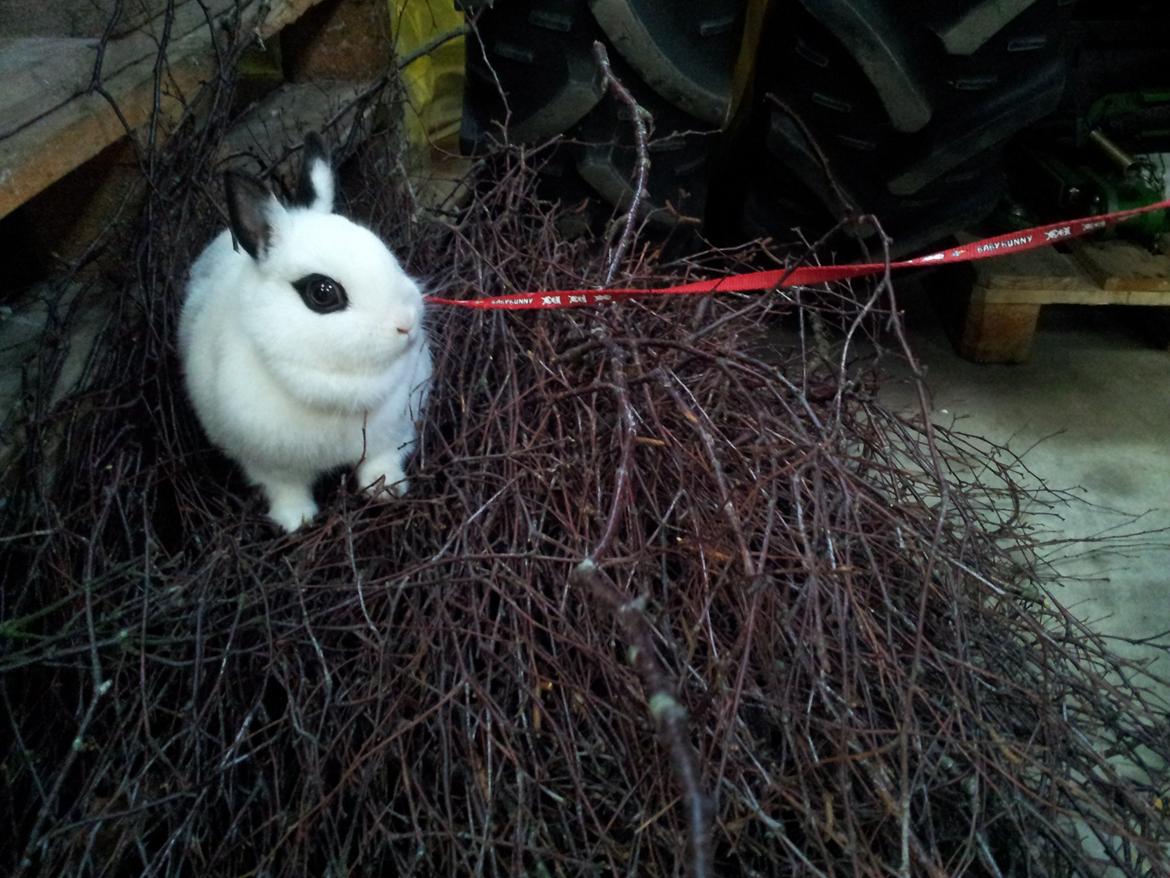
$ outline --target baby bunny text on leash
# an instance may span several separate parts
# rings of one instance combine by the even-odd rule
[[[358,485],[382,496],[407,491],[404,470],[431,378],[431,354],[423,331],[423,295],[383,242],[371,231],[333,212],[334,177],[323,141],[312,133],[306,139],[296,205],[284,206],[257,178],[233,171],[225,175],[230,228],[221,232],[193,264],[179,327],[179,344],[189,396],[206,433],[268,497],[270,517],[286,530],[294,530],[316,514],[311,485],[317,476],[338,466],[358,464]]]

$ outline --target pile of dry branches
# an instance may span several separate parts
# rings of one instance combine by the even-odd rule
[[[429,321],[437,376],[406,499],[372,506],[339,475],[322,487],[324,513],[302,534],[278,536],[238,474],[204,440],[183,397],[172,338],[185,268],[217,224],[218,183],[206,147],[223,115],[191,121],[152,160],[152,194],[109,322],[80,387],[51,403],[57,353],[46,345],[21,412],[22,452],[5,475],[0,642],[2,872],[17,875],[984,875],[1097,874],[1096,856],[1128,876],[1167,874],[1167,718],[1146,700],[1141,676],[1051,599],[1038,580],[1023,469],[1004,449],[888,410],[877,398],[876,350],[906,357],[889,283],[519,314],[434,310]],[[431,289],[458,296],[616,282],[660,283],[767,261],[764,249],[711,253],[664,265],[637,237],[616,261],[611,237],[560,239],[556,219],[575,206],[543,204],[532,192],[540,152],[504,154],[480,166],[472,205],[457,213],[417,213],[399,186],[393,137],[352,159],[367,184],[356,201]],[[786,342],[763,351],[766,327],[784,327]]]

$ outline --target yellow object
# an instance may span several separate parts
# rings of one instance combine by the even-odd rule
[[[744,100],[750,100],[750,90],[755,78],[759,47],[770,6],[772,0],[747,0],[745,7],[745,16],[740,46],[732,74],[732,102],[728,117],[733,118]]]
[[[422,55],[407,65],[401,72],[406,95],[405,123],[409,143],[419,151],[428,147],[457,153],[462,106],[465,64],[465,36],[460,35],[444,42],[432,51]],[[454,0],[389,0],[393,36],[397,57],[405,57],[464,27],[464,14],[456,10]]]

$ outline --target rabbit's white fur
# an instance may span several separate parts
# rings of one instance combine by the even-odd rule
[[[314,158],[305,170],[315,194],[310,207],[284,207],[270,194],[257,208],[268,224],[255,256],[233,246],[232,229],[221,232],[193,264],[179,327],[179,343],[189,395],[208,435],[268,496],[270,517],[287,530],[294,530],[317,513],[311,489],[316,476],[337,466],[358,464],[358,485],[379,492],[405,493],[404,463],[415,440],[415,425],[425,401],[432,372],[431,356],[423,328],[423,300],[418,287],[375,233],[331,212],[334,180],[326,158]],[[292,282],[311,274],[325,275],[343,286],[349,306],[333,313],[318,313],[307,307]]]

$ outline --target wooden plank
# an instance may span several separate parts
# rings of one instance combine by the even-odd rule
[[[102,96],[92,94],[77,98],[0,143],[0,217],[4,216],[127,133],[122,121]],[[183,46],[175,45],[176,52],[169,66],[166,87],[160,96],[160,109],[164,121],[182,111],[185,99],[214,73],[215,56],[200,50],[182,51]],[[152,60],[146,60],[109,83],[107,89],[127,125],[135,129],[148,120],[154,108],[154,73]]]
[[[1128,242],[1112,240],[1096,244],[1080,244],[1074,252],[1075,257],[1047,248],[999,257],[975,264],[975,287],[983,290],[987,301],[1005,304],[1058,304],[1101,305],[1122,304],[1152,306],[1170,305],[1170,277],[1158,277],[1158,271],[1170,271],[1170,258],[1154,255]]]
[[[49,2],[33,0],[0,0],[0,17],[6,37],[66,37],[89,38],[102,36],[110,27],[110,20],[120,1],[121,5],[120,16],[110,32],[115,36],[130,32],[165,10],[168,0],[74,0],[63,2]]]
[[[1097,289],[1097,285],[1080,270],[1070,257],[1049,247],[1007,255],[974,263],[976,274],[976,285],[989,290],[1028,290],[1045,289],[1067,291],[1091,291]]]
[[[1170,303],[1170,277],[1157,277],[1159,270],[1170,269],[1170,259],[1152,254],[1126,241],[1105,241],[1101,243],[1083,243],[1074,250],[1075,258],[1048,248],[987,260],[976,266],[976,287],[985,290],[986,301],[1007,304],[1138,304],[1142,306],[1165,306]]]
[[[101,41],[97,39],[79,39],[69,48],[43,45],[45,40],[31,38],[13,41],[2,49],[13,56],[5,61],[5,86],[0,97],[0,140],[11,135],[74,98],[87,92],[90,87]],[[155,59],[168,25],[168,20],[163,16],[145,22],[135,32],[108,42],[102,55],[101,80],[107,82],[145,59]],[[207,18],[198,0],[186,0],[177,5],[169,22],[169,39],[173,45],[195,32],[207,29]],[[234,0],[203,0],[213,21],[226,23],[235,8]],[[256,0],[243,0],[251,5]]]
[[[1041,286],[1031,289],[1021,287],[1015,289],[987,289],[988,301],[1002,303],[1027,304],[1122,305],[1149,306],[1170,306],[1170,291],[1132,290],[1106,290],[1102,289],[1068,290],[1053,289]]]
[[[156,44],[148,55],[105,78],[104,87],[118,109],[117,113],[100,94],[78,93],[36,118],[0,139],[0,217],[4,216],[126,134],[149,120],[154,107]],[[174,119],[202,83],[213,77],[216,60],[212,47],[212,34],[204,20],[201,26],[168,44],[166,77],[160,93],[160,109]],[[253,28],[260,38],[265,38],[321,0],[285,0],[259,24],[245,18],[244,29]],[[263,3],[251,2],[247,14],[254,15],[263,10]],[[76,86],[76,67],[69,67],[73,72]],[[191,5],[202,14],[196,2]]]
[[[225,137],[217,157],[221,165],[236,165],[254,173],[273,165],[292,150],[301,146],[305,135],[310,130],[323,131],[327,126],[331,128],[330,139],[334,142],[345,141],[358,120],[354,101],[369,90],[373,84],[338,81],[284,83],[248,111]],[[368,105],[364,114],[372,113],[373,107]]]
[[[0,96],[0,139],[9,136],[62,103],[80,89],[79,83],[90,75],[94,62],[94,40],[86,38],[31,37],[0,40],[0,80],[5,84]]]
[[[1170,292],[1170,256],[1152,253],[1146,249],[1130,242],[1118,240],[1096,243],[1083,242],[1076,245],[1073,252],[1077,260],[1104,290],[1128,291]]]

